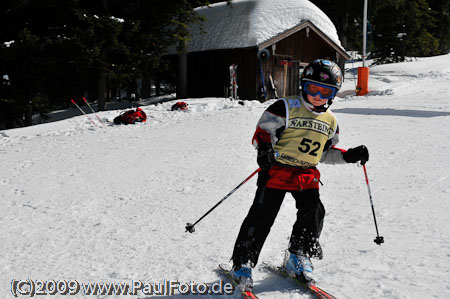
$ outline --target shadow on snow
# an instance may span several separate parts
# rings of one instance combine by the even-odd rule
[[[450,116],[450,112],[440,111],[411,110],[402,109],[398,110],[399,109],[381,108],[344,108],[340,109],[333,109],[334,113],[360,114],[365,115],[376,115],[397,116],[414,117],[427,118],[443,116]]]

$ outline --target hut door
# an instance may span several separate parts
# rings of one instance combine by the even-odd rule
[[[295,89],[294,91],[293,87],[295,83],[291,81],[295,79],[295,74],[293,71],[295,64],[288,60],[279,60],[277,64],[276,71],[276,79],[279,83],[279,93],[278,91],[279,96],[284,97],[296,94]]]
[[[291,86],[290,80],[291,82],[291,70],[293,63],[287,60],[281,60],[281,59],[277,61],[275,75],[275,79],[278,83],[278,95],[281,97],[286,97],[290,95],[291,90],[290,86]]]

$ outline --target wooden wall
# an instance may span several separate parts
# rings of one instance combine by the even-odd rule
[[[238,65],[237,71],[238,95],[240,99],[262,99],[262,86],[260,66],[257,56],[258,48],[218,50],[188,53],[188,97],[226,97],[230,81],[229,74],[229,66],[234,63]],[[299,94],[300,77],[303,67],[308,63],[317,58],[324,58],[336,61],[336,50],[332,47],[317,34],[313,30],[309,30],[308,37],[305,28],[281,40],[276,43],[275,55],[273,55],[272,45],[266,48],[271,54],[270,58],[261,64],[263,70],[266,87],[270,87],[269,74],[272,74],[279,97]],[[267,88],[268,95],[266,99],[273,98],[273,93]],[[286,81],[284,64],[287,60]],[[344,58],[340,59],[344,62]]]
[[[279,96],[287,95],[295,95],[299,94],[300,76],[304,66],[315,59],[322,58],[328,59],[336,61],[336,50],[333,48],[312,30],[309,31],[308,37],[305,29],[304,29],[276,43],[275,47],[275,55],[273,55],[273,50],[272,45],[266,48],[271,54],[271,58],[262,64],[265,76],[265,80],[269,80],[269,74],[272,74],[275,81],[275,85]],[[286,85],[285,84],[285,72],[284,65],[287,61],[288,69],[287,67]],[[286,90],[284,90],[284,86],[286,86]]]
[[[213,51],[188,53],[188,97],[224,97],[230,81],[229,70],[230,65],[234,63],[238,65],[237,72],[238,96],[242,99],[255,99],[255,93],[256,79],[255,72],[257,61],[256,56],[257,48],[248,48],[244,49],[216,50]]]

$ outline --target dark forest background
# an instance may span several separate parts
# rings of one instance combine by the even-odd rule
[[[128,98],[133,94],[144,98],[165,93],[164,87],[175,85],[176,79],[168,60],[163,59],[169,45],[179,44],[179,53],[183,51],[182,45],[189,39],[188,30],[189,24],[203,21],[194,11],[195,7],[223,1],[190,0],[1,0],[0,5],[0,73],[2,80],[0,87],[0,129],[31,125],[33,114],[43,115],[47,112],[68,107],[71,99],[86,96],[92,101],[97,101],[99,110],[105,110],[107,101],[123,97],[124,89]],[[450,53],[450,0],[369,0],[368,19],[368,51],[376,64],[403,61],[408,57],[429,56]],[[348,0],[339,1],[311,0],[329,16],[336,26],[343,46],[348,51],[362,51],[362,30],[363,0],[354,1]],[[138,92],[136,78],[141,78],[143,88]]]

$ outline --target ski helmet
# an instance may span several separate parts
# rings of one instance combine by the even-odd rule
[[[301,84],[304,98],[307,99],[306,92],[305,94],[304,87],[306,82],[318,83],[324,85],[336,88],[336,93],[341,87],[343,82],[343,78],[342,73],[340,67],[336,63],[329,60],[317,59],[312,62],[306,66],[301,77]],[[328,100],[328,106],[332,104],[332,98]],[[325,111],[328,107],[324,107]]]

